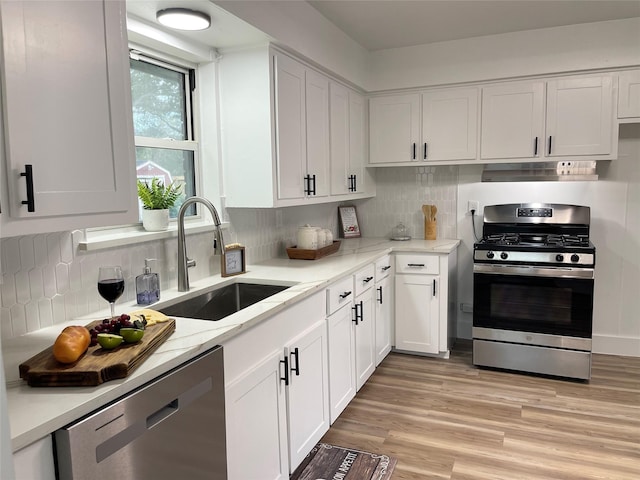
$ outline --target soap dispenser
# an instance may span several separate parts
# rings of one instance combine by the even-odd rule
[[[140,305],[149,305],[160,300],[160,285],[158,273],[152,273],[149,263],[152,259],[145,259],[145,265],[142,274],[136,277],[136,287],[137,303]]]

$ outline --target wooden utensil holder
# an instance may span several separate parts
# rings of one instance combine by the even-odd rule
[[[424,236],[425,240],[436,240],[437,234],[437,223],[434,219],[433,221],[425,219],[424,225],[424,229],[425,233]]]

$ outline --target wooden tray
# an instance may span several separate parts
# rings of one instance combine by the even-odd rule
[[[19,365],[20,377],[33,387],[74,386],[95,386],[108,381],[125,377],[138,366],[161,344],[175,331],[175,320],[171,318],[168,322],[154,324],[146,328],[144,336],[139,342],[131,344],[124,343],[112,350],[104,350],[98,345],[90,346],[85,354],[73,364],[61,364],[52,356],[53,345]],[[90,323],[86,328],[91,328],[101,321]]]
[[[315,260],[326,256],[334,253],[338,251],[340,246],[341,241],[333,241],[332,245],[327,246],[316,250],[299,249],[295,247],[287,248],[287,253],[290,259]]]

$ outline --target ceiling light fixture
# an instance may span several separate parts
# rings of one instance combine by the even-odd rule
[[[207,29],[211,24],[211,19],[208,14],[198,11],[182,8],[167,8],[157,12],[156,18],[161,24],[174,29],[194,31]]]

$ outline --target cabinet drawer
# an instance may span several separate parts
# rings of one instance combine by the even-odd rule
[[[330,315],[346,304],[352,302],[353,298],[355,297],[353,283],[353,278],[351,275],[331,285],[327,290],[327,315]]]
[[[374,272],[375,266],[372,264],[354,274],[355,290],[355,296],[358,296],[362,293],[368,290],[374,286]]]
[[[412,274],[428,274],[435,275],[439,274],[439,255],[401,254],[396,256],[396,273],[401,274],[411,273]]]
[[[391,259],[390,255],[386,255],[386,256],[382,258],[375,262],[375,282],[378,282],[384,278],[388,277],[391,271]]]

